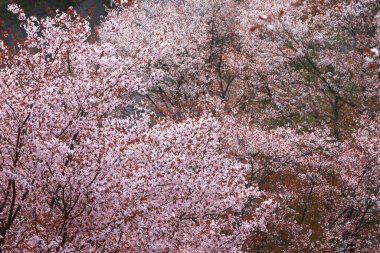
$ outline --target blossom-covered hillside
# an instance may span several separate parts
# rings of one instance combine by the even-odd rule
[[[72,7],[43,18],[31,17],[16,3],[7,7],[10,14],[19,20],[27,36],[15,46],[0,40],[0,252],[321,252],[380,252],[380,22],[380,4],[378,0],[275,1],[271,0],[162,0],[113,1],[105,19],[99,26],[92,29],[88,18],[81,15]]]

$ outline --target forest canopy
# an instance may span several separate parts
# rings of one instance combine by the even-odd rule
[[[0,40],[0,252],[269,252],[380,252],[380,52],[380,4],[378,0],[312,0],[308,1],[238,0],[136,0],[132,1],[114,1],[99,26],[91,27],[89,17],[81,16],[72,6],[43,17],[31,16],[26,12],[29,7],[12,3],[7,6],[8,13],[18,19],[27,36],[12,44]]]

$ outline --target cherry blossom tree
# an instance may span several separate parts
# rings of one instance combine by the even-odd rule
[[[87,23],[70,10],[55,17],[38,20],[33,17],[27,18],[21,9],[15,5],[10,5],[9,9],[19,16],[28,35],[25,46],[20,46],[17,54],[3,59],[1,71],[1,181],[2,188],[1,203],[1,247],[5,252],[14,249],[36,251],[58,250],[66,247],[68,241],[81,248],[81,243],[75,241],[69,232],[72,225],[74,235],[82,225],[79,221],[88,222],[80,216],[91,214],[91,202],[97,198],[90,193],[104,184],[106,170],[103,166],[104,138],[108,133],[99,125],[111,127],[113,123],[106,123],[105,115],[110,113],[118,102],[119,83],[130,81],[123,71],[128,64],[125,60],[107,56],[112,48],[108,45],[94,45],[87,42],[90,31]],[[97,234],[104,223],[90,222],[88,229]],[[97,144],[91,145],[95,139]]]
[[[377,1],[299,1],[295,2],[287,1],[278,1],[274,4],[270,1],[247,1],[243,8],[242,23],[243,27],[244,51],[251,55],[252,61],[256,62],[252,71],[256,77],[253,84],[256,88],[258,94],[272,101],[272,106],[279,114],[277,123],[284,124],[293,122],[307,126],[329,124],[336,138],[341,138],[355,123],[355,119],[359,119],[363,113],[370,114],[378,110],[377,104],[379,84],[378,67],[378,26],[379,6]]]
[[[378,162],[379,156],[377,151],[378,139],[378,121],[366,118],[360,123],[362,127],[355,131],[351,139],[344,142],[337,142],[323,130],[316,131],[312,133],[298,133],[291,129],[281,128],[270,130],[261,130],[251,125],[244,126],[240,122],[239,127],[246,129],[238,131],[240,137],[228,140],[230,151],[244,163],[249,165],[249,173],[248,182],[258,184],[259,188],[274,199],[278,205],[267,225],[267,231],[252,236],[252,240],[246,241],[254,253],[259,250],[267,252],[274,251],[282,252],[286,251],[347,252],[353,251],[376,252],[379,248],[377,241],[379,225],[379,175]]]
[[[118,54],[138,58],[141,53],[146,54],[145,50],[149,50],[150,59],[141,63],[139,72],[145,84],[145,94],[156,109],[160,110],[162,114],[181,114],[181,103],[209,94],[214,95],[237,104],[242,95],[239,89],[243,88],[246,69],[244,70],[243,55],[239,54],[239,40],[237,32],[238,24],[238,11],[236,1],[161,1],[157,2],[151,1],[139,1],[136,5],[123,11],[115,10],[109,13],[108,20],[99,28],[99,36],[101,40],[115,44],[118,49]]]

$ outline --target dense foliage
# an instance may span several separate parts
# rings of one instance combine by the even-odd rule
[[[365,252],[380,252],[380,114],[380,3],[376,0],[326,1],[216,0],[142,1],[115,1],[118,7],[109,11],[107,19],[95,31],[91,31],[88,20],[76,14],[73,8],[47,18],[28,17],[18,5],[12,4],[8,8],[21,22],[28,36],[12,51],[0,40],[0,252]]]

